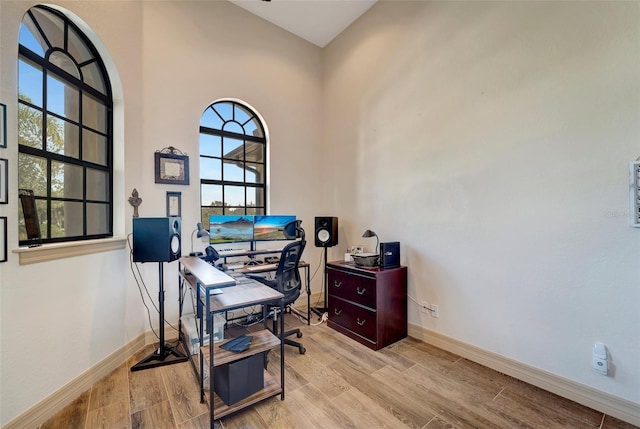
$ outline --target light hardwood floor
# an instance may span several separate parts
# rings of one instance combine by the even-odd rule
[[[465,359],[411,338],[407,338],[377,352],[370,350],[323,325],[302,327],[304,334],[302,340],[308,352],[299,356],[297,348],[286,346],[285,401],[277,396],[233,415],[223,418],[218,426],[224,429],[359,428],[600,428],[636,428],[631,425],[471,362]],[[128,369],[154,349],[148,347],[132,358],[43,425],[39,429],[62,428],[108,428],[197,429],[209,427],[208,406],[200,403],[198,383],[188,362],[134,372]],[[271,352],[269,370],[279,375],[279,358],[277,352]],[[285,320],[288,326],[302,325],[294,316],[287,315]],[[244,333],[244,329],[234,328],[234,334]]]

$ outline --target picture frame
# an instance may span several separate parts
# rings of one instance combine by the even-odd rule
[[[36,247],[41,245],[42,240],[40,226],[35,197],[33,190],[27,189],[19,189],[18,192],[24,220],[25,229],[27,237],[26,244],[30,247]],[[22,240],[20,244],[24,244]]]
[[[7,141],[6,120],[7,116],[6,109],[6,105],[0,102],[0,148],[7,148]]]
[[[0,217],[0,262],[7,262],[8,258],[8,245],[7,230],[8,232],[7,225],[7,218],[7,216]]]
[[[166,194],[166,207],[167,217],[181,217],[181,192],[171,192],[167,191]]]
[[[187,155],[183,155],[172,153],[155,152],[155,183],[182,185],[189,185],[189,159]]]
[[[0,204],[8,204],[8,160],[0,157]]]

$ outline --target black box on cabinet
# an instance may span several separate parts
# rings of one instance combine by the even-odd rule
[[[400,266],[400,242],[384,242],[380,244],[380,248],[379,263],[381,268],[395,268]]]
[[[216,367],[214,375],[214,387],[215,391],[225,404],[232,405],[261,390],[264,388],[264,353],[260,353],[223,365]]]

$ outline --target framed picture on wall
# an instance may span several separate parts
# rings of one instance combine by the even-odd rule
[[[6,148],[7,146],[6,123],[6,105],[1,103],[0,104],[0,148]]]
[[[33,191],[28,189],[19,189],[18,192],[23,214],[26,234],[29,247],[39,246],[41,243],[41,233],[35,197]]]
[[[189,185],[189,160],[187,155],[182,155],[174,153],[169,153],[155,152],[155,183],[170,184],[185,185]]]
[[[166,192],[166,205],[167,217],[175,217],[173,216],[181,217],[181,192]]]
[[[0,157],[0,204],[8,204],[8,160]]]
[[[7,260],[8,247],[7,242],[7,217],[0,217],[0,262],[6,262]]]

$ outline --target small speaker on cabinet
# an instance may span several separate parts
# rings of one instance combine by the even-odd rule
[[[400,266],[400,242],[381,242],[380,244],[379,263],[381,268],[395,268]]]
[[[180,258],[181,254],[181,217],[167,217],[165,218],[133,218],[133,258],[134,262],[170,262]]]
[[[315,247],[332,247],[338,244],[338,217],[315,217]]]

